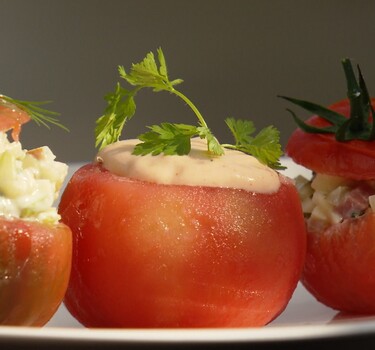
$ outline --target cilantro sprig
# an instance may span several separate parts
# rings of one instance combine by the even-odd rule
[[[60,123],[57,117],[59,113],[40,107],[46,104],[50,103],[50,101],[34,101],[20,100],[4,95],[0,94],[0,104],[7,104],[12,105],[28,114],[31,119],[39,125],[43,125],[50,129],[50,124],[52,124],[62,128],[67,131],[68,130],[64,125]]]
[[[157,51],[157,61],[153,52],[149,52],[141,62],[132,64],[130,71],[126,72],[123,66],[118,67],[120,78],[124,79],[134,89],[125,89],[118,82],[113,92],[105,96],[107,106],[102,116],[97,119],[95,131],[96,141],[95,145],[101,149],[110,144],[118,141],[126,124],[134,115],[136,111],[135,97],[139,91],[145,88],[150,88],[155,92],[166,91],[180,98],[194,113],[198,120],[196,125],[166,122],[148,127],[148,131],[138,136],[140,143],[136,145],[133,152],[136,156],[149,154],[156,155],[162,153],[166,155],[184,155],[189,154],[191,147],[191,138],[196,137],[207,140],[207,150],[213,156],[223,156],[225,148],[237,150],[252,155],[264,164],[277,169],[283,169],[279,162],[282,152],[279,140],[279,131],[272,126],[263,129],[254,137],[255,129],[254,125],[251,121],[239,120],[230,117],[225,120],[226,124],[235,138],[235,144],[220,144],[208,126],[204,118],[198,109],[188,97],[174,87],[182,83],[182,79],[169,80],[165,57],[160,47]]]
[[[346,57],[342,62],[347,84],[347,94],[350,104],[350,113],[349,118],[339,113],[314,103],[285,96],[278,96],[326,120],[330,125],[323,127],[316,127],[305,122],[298,117],[291,109],[286,109],[292,116],[299,128],[308,133],[315,133],[334,134],[337,141],[342,142],[358,139],[356,140],[370,141],[375,140],[375,113],[368,90],[359,65],[357,65],[358,77],[358,82],[356,77],[350,60]]]

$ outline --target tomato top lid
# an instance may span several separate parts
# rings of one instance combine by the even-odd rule
[[[314,114],[306,122],[302,121],[292,110],[288,109],[299,128],[292,133],[286,147],[286,154],[296,162],[316,172],[324,173],[358,179],[368,179],[375,178],[375,138],[374,111],[375,99],[370,97],[366,84],[359,66],[357,64],[358,76],[358,82],[350,60],[346,58],[342,60],[347,83],[347,98],[333,104],[327,108],[315,103],[284,96],[280,97]]]

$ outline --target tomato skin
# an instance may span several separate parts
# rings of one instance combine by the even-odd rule
[[[301,280],[304,285],[318,300],[326,305],[338,310],[350,313],[375,314],[375,277],[374,273],[375,263],[375,213],[368,212],[364,216],[353,219],[347,219],[343,223],[332,225],[323,232],[308,232],[308,248],[304,270]]]
[[[317,173],[340,176],[356,180],[362,180],[375,179],[375,141],[367,141],[355,140],[344,142],[337,142],[334,135],[330,134],[313,134],[304,132],[300,129],[296,129],[292,134],[286,146],[286,153],[290,157],[297,163]],[[327,107],[349,117],[350,109],[349,100],[346,99]],[[330,125],[325,120],[317,116],[312,116],[307,121],[308,124],[320,127]],[[371,99],[372,104],[375,108],[375,99]]]
[[[64,302],[70,312],[84,325],[90,327],[233,327],[262,326],[277,317],[287,305],[298,282],[304,261],[306,238],[302,214],[297,192],[288,180],[284,179],[278,193],[266,195],[256,194],[240,190],[191,186],[161,185],[116,176],[96,164],[90,164],[81,168],[73,175],[62,196],[59,209],[63,222],[70,226],[73,232],[73,257],[71,278]]]
[[[68,284],[71,264],[72,244],[72,237],[70,229],[65,225],[61,223],[54,225],[43,224],[35,221],[27,221],[19,219],[6,219],[0,217],[0,325],[25,326],[44,326],[55,313],[62,301]]]
[[[317,300],[334,309],[350,313],[375,314],[375,279],[374,275],[375,263],[375,214],[370,210],[360,217],[346,219],[342,222],[333,225],[318,232],[312,231],[307,233],[307,249],[305,266],[301,278],[303,284]],[[345,142],[338,142],[332,134],[310,134],[297,129],[289,139],[286,149],[287,154],[297,163],[319,174],[338,176],[356,181],[375,180],[375,141],[366,141],[356,140]],[[345,99],[328,107],[348,117],[350,112],[349,100]],[[308,123],[317,126],[325,126],[329,124],[317,115],[308,119]],[[371,99],[371,104],[375,106],[375,99]]]

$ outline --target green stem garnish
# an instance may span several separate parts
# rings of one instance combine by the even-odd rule
[[[342,60],[343,67],[347,83],[347,96],[350,102],[350,116],[348,118],[341,114],[314,103],[284,96],[278,96],[289,101],[322,118],[329,122],[332,125],[325,127],[316,127],[306,123],[296,116],[294,112],[289,109],[286,110],[291,113],[297,125],[304,131],[308,133],[329,133],[334,134],[337,141],[343,142],[356,139],[360,140],[369,141],[375,140],[375,114],[367,88],[359,66],[357,66],[358,74],[358,82],[350,61],[348,58]]]
[[[43,125],[49,128],[49,124],[53,124],[64,129],[64,130],[68,131],[68,129],[58,121],[57,117],[59,113],[42,108],[41,106],[50,103],[50,101],[31,101],[19,100],[0,94],[0,105],[2,100],[3,101],[12,105],[28,114],[31,120],[35,121],[39,125]]]
[[[124,126],[134,115],[136,110],[135,97],[142,88],[151,88],[154,92],[166,91],[179,97],[191,108],[198,120],[198,125],[190,125],[178,123],[165,123],[149,126],[149,131],[138,136],[140,143],[136,145],[133,154],[138,155],[150,154],[155,155],[162,153],[166,155],[188,155],[191,149],[191,138],[198,136],[207,141],[207,150],[213,156],[220,156],[224,154],[224,148],[235,149],[254,156],[262,163],[277,169],[283,169],[279,162],[282,152],[279,140],[279,133],[277,129],[271,126],[260,131],[258,135],[254,137],[250,136],[256,131],[252,122],[230,118],[225,120],[236,141],[235,145],[225,144],[221,145],[211,131],[202,115],[192,101],[174,87],[184,81],[181,79],[169,80],[165,58],[160,47],[157,51],[158,65],[151,51],[140,63],[132,64],[130,73],[126,73],[125,68],[119,65],[119,73],[121,78],[134,87],[134,90],[126,90],[118,82],[114,92],[106,95],[107,105],[104,113],[96,122],[95,134],[96,138],[96,146],[100,149],[119,140]]]

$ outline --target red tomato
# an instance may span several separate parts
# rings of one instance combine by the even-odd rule
[[[73,232],[73,257],[71,277],[65,300],[66,308],[84,325],[90,327],[240,327],[265,325],[281,313],[289,301],[299,279],[304,260],[306,239],[302,214],[297,192],[290,181],[281,176],[281,187],[276,194],[258,194],[234,189],[171,185],[161,185],[117,176],[96,164],[90,164],[78,170],[68,184],[62,196],[59,209],[63,222],[70,226]]]
[[[72,238],[70,229],[65,225],[61,223],[54,225],[42,224],[38,222],[15,219],[9,219],[0,218],[0,325],[44,326],[54,314],[62,301],[68,284],[71,264]]]
[[[337,310],[366,314],[375,313],[375,276],[374,272],[375,264],[375,213],[368,213],[361,217],[343,221],[342,223],[331,226],[323,232],[309,232],[308,237],[308,247],[305,268],[301,279],[306,288],[321,302]]]
[[[375,313],[375,279],[374,275],[375,267],[375,214],[371,211],[367,211],[365,215],[354,218],[346,218],[341,222],[315,232],[308,232],[308,240],[306,261],[301,280],[307,289],[320,301],[328,306],[338,310],[355,313]],[[364,141],[356,140],[344,142],[337,142],[333,134],[310,134],[298,129],[292,135],[288,142],[286,149],[288,155],[296,162],[317,173],[338,176],[359,181],[366,180],[375,180],[375,141]],[[343,100],[329,107],[345,116],[349,116],[350,106],[348,100]],[[317,115],[308,119],[307,123],[317,126],[324,126],[329,124]],[[371,99],[371,103],[375,106],[375,99]]]
[[[345,142],[336,142],[334,134],[313,134],[304,132],[300,129],[296,129],[289,139],[286,148],[286,153],[296,162],[315,172],[344,177],[358,180],[375,179],[375,141],[366,141],[356,140]],[[328,107],[348,117],[350,110],[349,100],[343,100]],[[315,126],[325,126],[330,124],[323,119],[317,116],[313,116],[308,119],[307,123]],[[375,99],[371,99],[372,104],[375,108]]]

